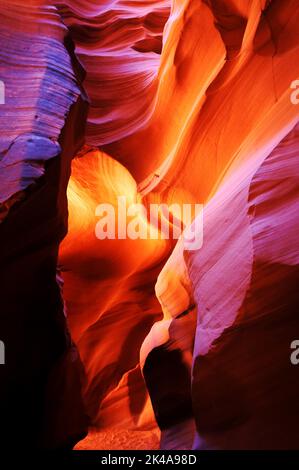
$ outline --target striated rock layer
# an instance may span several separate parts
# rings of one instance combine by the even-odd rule
[[[90,98],[91,103],[87,123],[86,142],[91,145],[102,146],[126,137],[135,132],[147,123],[152,111],[158,82],[156,78],[162,45],[162,36],[163,28],[169,14],[170,0],[152,0],[140,1],[118,0],[100,0],[99,2],[74,0],[66,1],[59,0],[56,4],[61,15],[70,32],[76,46],[76,54],[81,61],[86,71],[86,77],[84,84]]]
[[[191,377],[192,385],[181,405],[182,417],[173,424],[173,416],[180,414],[173,405],[163,423],[166,429],[164,445],[176,448],[182,445],[202,449],[297,448],[299,443],[295,424],[298,411],[295,396],[299,378],[297,370],[290,362],[290,345],[298,330],[297,260],[298,256],[298,175],[298,109],[292,103],[290,85],[298,74],[299,37],[296,28],[299,12],[298,6],[294,1],[283,4],[273,1],[262,12],[260,2],[248,2],[247,13],[242,11],[242,22],[231,18],[233,23],[226,34],[226,25],[221,23],[221,12],[241,13],[240,6],[233,2],[224,9],[223,2],[189,3],[187,13],[198,7],[198,18],[216,16],[217,24],[211,18],[210,35],[218,35],[219,55],[217,74],[201,92],[203,97],[196,107],[190,103],[192,114],[186,133],[177,147],[177,140],[164,168],[165,175],[158,189],[164,189],[163,181],[187,188],[195,197],[204,202],[204,243],[200,250],[188,253],[178,246],[159,276],[156,290],[164,312],[165,324],[156,325],[145,342],[154,344],[145,361],[144,372],[153,389],[153,405],[158,417],[165,412],[165,406],[159,397],[162,393],[172,404],[182,387],[179,382],[165,393],[165,386],[151,381],[152,369],[158,365],[153,361],[158,328],[164,353],[170,357],[164,369],[173,367],[173,350],[164,340],[166,321],[171,310],[173,321],[167,321],[169,336],[183,310],[195,302],[197,315]],[[185,444],[191,414],[198,431]],[[175,294],[192,284],[190,302]],[[212,63],[202,72],[211,77],[216,71]],[[195,54],[189,56],[190,67],[195,66]],[[177,367],[186,363],[181,357],[177,357]],[[187,266],[180,274],[178,266]],[[185,349],[177,345],[177,354]],[[241,25],[243,35],[240,43],[239,36]],[[185,49],[192,47],[187,39]],[[182,21],[187,18],[184,11]]]
[[[5,250],[1,255],[1,333],[7,346],[8,366],[0,371],[6,382],[2,388],[6,429],[20,417],[26,423],[31,415],[32,428],[26,438],[40,447],[72,446],[85,433],[88,415],[90,433],[76,448],[249,449],[275,449],[298,448],[299,438],[297,427],[299,373],[290,360],[290,346],[299,331],[298,308],[298,209],[299,107],[295,88],[299,75],[299,9],[298,0],[172,0],[119,1],[59,0],[54,6],[45,1],[25,2],[14,0],[2,7],[0,79],[5,80],[7,99],[0,115],[3,131],[0,140],[1,217],[0,238]],[[95,235],[97,205],[109,202],[116,210],[118,197],[125,196],[128,204],[175,203],[204,204],[202,247],[189,251],[183,241],[153,238],[98,240]],[[60,292],[55,278],[57,266],[62,276],[59,280],[72,341],[68,335]],[[138,220],[149,234],[151,223],[140,213]],[[84,86],[90,101],[88,116],[80,58],[86,71]],[[67,196],[69,221],[66,235]]]
[[[289,360],[290,344],[298,326],[295,315],[297,304],[295,289],[296,270],[287,270],[288,262],[295,266],[298,253],[296,225],[297,183],[296,170],[298,109],[291,102],[291,84],[298,75],[297,64],[299,39],[296,29],[298,6],[294,1],[283,5],[276,2],[189,2],[174,2],[164,34],[164,45],[158,77],[159,82],[154,111],[147,125],[129,137],[111,143],[104,149],[128,167],[139,184],[137,188],[144,202],[158,198],[164,202],[189,202],[204,203],[204,242],[201,250],[188,252],[180,242],[158,277],[155,291],[165,316],[155,323],[141,348],[141,366],[158,424],[162,431],[161,447],[166,448],[276,448],[297,447],[298,438],[293,420],[296,415],[295,390],[289,384],[298,382],[298,375]],[[286,264],[271,259],[285,251]],[[93,329],[85,332],[85,341],[99,334]],[[95,423],[105,426],[103,407]],[[123,253],[118,242],[113,242],[113,253]],[[140,261],[145,252],[135,245]],[[120,320],[111,321],[115,331]],[[276,233],[280,223],[286,230]],[[132,307],[126,306],[127,319]],[[270,163],[274,154],[276,159],[274,166]],[[256,201],[252,201],[252,187]]]
[[[1,213],[0,236],[1,243],[0,262],[0,335],[5,347],[5,364],[0,367],[0,392],[1,442],[4,449],[14,446],[18,435],[17,448],[71,448],[75,442],[86,434],[88,423],[81,396],[81,383],[82,367],[78,354],[67,329],[62,298],[56,278],[58,247],[67,230],[67,208],[66,189],[69,177],[71,160],[82,144],[84,137],[84,119],[87,109],[87,102],[81,85],[83,73],[75,58],[68,33],[54,7],[41,2],[11,1],[0,7],[1,24],[0,33],[0,76],[5,85],[5,104],[0,106],[1,133],[0,138],[0,191]]]

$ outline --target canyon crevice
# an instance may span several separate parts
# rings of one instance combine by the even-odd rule
[[[0,106],[0,245],[1,273],[0,338],[6,346],[6,365],[0,366],[2,439],[8,445],[17,423],[27,423],[21,445],[37,448],[121,449],[293,449],[299,446],[297,391],[299,387],[299,371],[290,361],[290,345],[299,333],[298,263],[299,257],[299,105],[294,104],[292,83],[299,79],[299,5],[297,0],[83,0],[33,1],[10,0],[0,7],[0,79],[5,85],[5,103]],[[98,239],[95,234],[97,206],[104,202],[118,211],[118,197],[125,197],[128,204],[203,204],[203,243],[198,249],[188,250],[182,238]],[[138,214],[138,220],[149,232],[152,222]]]

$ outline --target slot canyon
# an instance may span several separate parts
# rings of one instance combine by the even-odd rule
[[[0,366],[1,446],[37,449],[163,449],[168,450],[299,449],[299,366],[290,360],[292,343],[299,337],[299,0],[55,0],[3,0],[0,6],[0,75],[3,97],[0,107],[0,338],[5,358]],[[202,205],[202,215],[194,215],[188,227],[198,235],[201,226],[195,222],[202,216],[202,242],[190,250],[183,237],[162,236],[162,221],[173,231],[179,215],[171,212],[169,220],[159,211],[157,226],[141,211],[134,222],[150,237],[97,237],[100,204],[108,204],[116,213],[116,231],[120,229],[120,197],[131,207]]]

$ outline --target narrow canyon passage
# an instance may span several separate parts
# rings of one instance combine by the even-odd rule
[[[293,343],[299,336],[298,260],[299,256],[299,1],[295,0],[59,0],[53,4],[47,0],[10,0],[0,7],[0,79],[5,85],[5,101],[0,107],[0,247],[1,274],[0,339],[6,347],[6,364],[0,371],[0,406],[5,444],[18,421],[28,423],[22,446],[51,449],[299,449],[297,390],[299,386],[299,368],[290,359]]]

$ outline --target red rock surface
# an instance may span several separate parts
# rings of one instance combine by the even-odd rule
[[[84,85],[91,101],[87,125],[86,142],[91,145],[102,146],[123,138],[135,132],[146,124],[151,114],[158,82],[156,78],[159,64],[162,41],[163,28],[170,11],[170,0],[154,0],[138,1],[116,0],[110,1],[102,0],[98,2],[73,0],[68,2],[59,0],[58,9],[71,34],[76,46],[76,54],[81,61],[86,71],[86,77]]]
[[[11,2],[1,8],[3,19],[0,77],[7,82],[7,103],[0,110],[4,131],[0,141],[2,223],[0,227],[1,246],[7,245],[2,284],[5,294],[2,310],[21,323],[17,339],[13,322],[3,319],[10,343],[25,342],[24,322],[39,326],[29,335],[41,362],[28,361],[28,370],[35,374],[42,370],[50,385],[41,389],[37,378],[30,394],[42,401],[39,410],[50,409],[44,425],[51,431],[42,445],[53,447],[72,445],[86,429],[83,409],[76,405],[76,423],[58,432],[55,415],[68,422],[71,407],[80,402],[80,391],[89,417],[90,435],[76,445],[77,449],[100,448],[231,449],[298,448],[299,437],[297,428],[299,372],[290,361],[290,345],[299,331],[298,309],[298,206],[299,106],[291,102],[292,83],[299,78],[299,9],[298,0],[173,0],[113,1],[70,0],[57,2],[55,7],[45,2]],[[124,194],[130,202],[199,203],[204,205],[203,245],[198,250],[188,251],[182,240],[98,240],[95,235],[95,208],[104,201],[116,207],[117,197]],[[67,333],[55,277],[58,245],[66,231],[66,187],[71,165],[72,172],[67,191],[69,220],[67,234],[60,246],[58,266],[63,278],[63,295],[71,337],[78,349],[85,376],[79,379],[80,361],[69,355],[71,343],[64,340],[51,357],[44,358],[54,337]],[[87,118],[79,59],[85,70],[84,87],[91,101]],[[20,355],[28,354],[28,345],[14,351],[17,365]],[[39,414],[32,426],[39,434]],[[17,80],[19,68],[25,88]],[[20,287],[10,288],[14,277]],[[22,308],[15,299],[25,297]],[[41,321],[37,312],[46,309]],[[52,398],[60,396],[59,407]],[[25,271],[30,263],[32,276]],[[22,244],[16,237],[23,232]],[[21,25],[15,20],[24,17]]]

